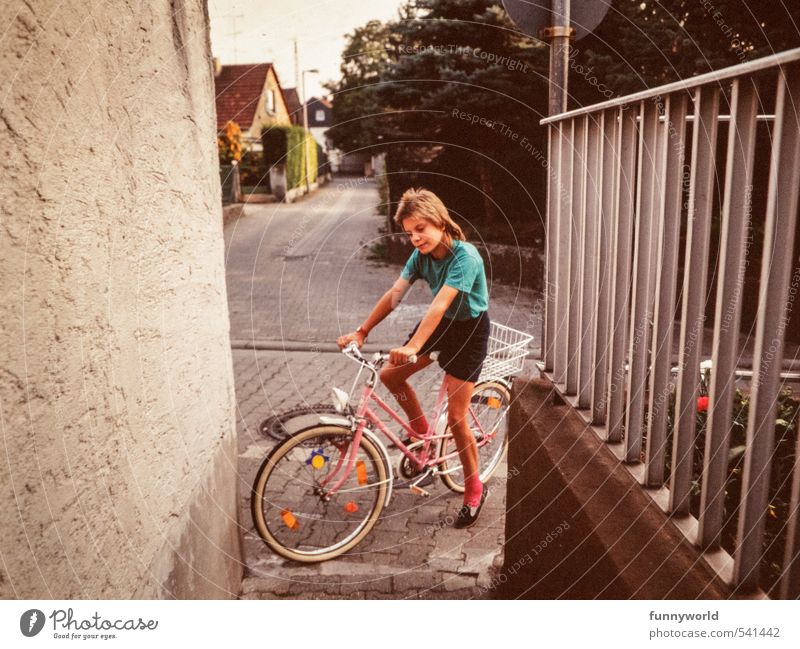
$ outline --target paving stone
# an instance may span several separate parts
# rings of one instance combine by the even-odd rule
[[[328,593],[315,590],[308,590],[284,599],[301,600],[341,600],[352,599],[356,600],[365,598],[363,592],[350,594],[345,596],[337,593]]]
[[[284,599],[283,597],[269,592],[252,592],[250,593],[243,593],[239,595],[238,599],[243,600],[277,600]]]
[[[478,587],[455,590],[437,590],[427,591],[423,598],[430,600],[466,600],[481,599],[482,593]]]
[[[407,532],[408,517],[400,515],[391,515],[389,516],[381,516],[376,523],[375,529],[379,529],[384,532],[398,532],[404,534]]]
[[[286,579],[272,578],[247,578],[243,580],[241,591],[243,595],[255,592],[270,593],[277,595],[285,595],[289,592],[292,582]]]
[[[394,592],[401,593],[416,593],[423,590],[428,590],[436,587],[441,584],[442,578],[438,572],[429,572],[412,571],[410,572],[396,574],[393,579]]]
[[[352,594],[379,593],[392,593],[392,576],[387,576],[376,579],[370,580],[366,580],[356,583],[344,583],[340,585],[340,591],[343,596],[348,596]]]
[[[475,575],[456,574],[443,574],[442,587],[448,591],[454,591],[468,589],[475,587],[477,587],[477,581]]]
[[[456,573],[459,568],[463,566],[463,558],[456,558],[436,556],[433,556],[428,559],[428,564],[431,569],[436,571]]]
[[[294,597],[302,593],[309,592],[315,592],[328,593],[336,595],[341,593],[341,577],[322,576],[318,576],[312,580],[299,580],[291,583],[287,594]]]
[[[361,575],[366,576],[373,577],[377,575],[387,575],[391,576],[396,572],[397,568],[393,566],[382,564],[378,559],[369,563],[352,562],[344,563],[337,561],[331,561],[320,563],[320,574],[328,576],[339,575],[337,576],[353,577]]]
[[[465,550],[465,556],[464,565],[457,571],[464,573],[487,574],[492,567],[496,552],[491,552],[487,553]]]

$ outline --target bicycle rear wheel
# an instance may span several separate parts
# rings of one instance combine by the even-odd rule
[[[289,559],[302,562],[321,562],[343,554],[362,541],[375,524],[385,503],[389,477],[381,453],[366,436],[362,436],[355,458],[355,463],[345,482],[331,495],[330,490],[344,473],[352,450],[353,434],[350,429],[336,426],[322,425],[298,433],[273,449],[261,465],[254,482],[251,497],[251,511],[256,531],[272,550]]]
[[[494,381],[486,381],[475,385],[471,399],[469,415],[470,426],[478,446],[478,463],[480,479],[484,483],[491,477],[506,454],[508,445],[507,424],[507,416],[511,400],[509,391],[502,383]],[[460,460],[457,456],[441,464],[442,479],[446,486],[454,492],[464,493],[464,475]],[[456,451],[455,441],[451,435],[442,440],[441,455],[446,455]],[[475,423],[480,422],[480,427]]]

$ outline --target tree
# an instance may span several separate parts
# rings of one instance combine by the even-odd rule
[[[339,81],[330,83],[325,86],[333,95],[333,121],[335,126],[328,133],[335,147],[348,152],[370,146],[376,142],[378,133],[373,116],[383,111],[374,94],[374,87],[380,80],[382,72],[393,56],[390,49],[389,25],[374,19],[347,36],[346,46],[342,54],[341,77]]]
[[[404,17],[390,26],[396,57],[387,62],[374,92],[378,102],[386,111],[382,120],[387,141],[397,143],[394,157],[411,166],[439,161],[443,167],[457,168],[460,174],[478,184],[483,214],[468,213],[469,220],[496,219],[497,181],[500,176],[528,176],[525,167],[531,167],[530,152],[520,147],[519,141],[537,142],[536,150],[541,150],[539,121],[546,113],[546,83],[547,51],[541,44],[520,35],[498,3],[485,0],[415,0],[404,5]]]
[[[619,96],[697,75],[800,46],[800,7],[797,2],[750,0],[619,0],[614,2],[608,14],[595,33],[576,43],[571,59],[570,91],[574,105],[590,104],[598,101],[597,85],[602,84]],[[587,83],[588,74],[576,73],[578,66],[582,70],[591,69],[599,84]]]
[[[538,125],[547,112],[549,47],[519,32],[497,0],[407,0],[396,20],[385,23],[372,21],[349,36],[342,64],[342,79],[329,87],[335,92],[333,139],[337,146],[346,150],[378,146],[388,149],[392,174],[390,192],[394,201],[402,188],[420,181],[447,195],[445,203],[469,222],[501,222],[503,214],[511,224],[507,240],[529,226],[534,236],[542,230],[546,185],[546,130]],[[614,0],[608,15],[593,34],[574,44],[569,73],[570,106],[587,105],[800,45],[800,9],[797,2],[749,0]]]

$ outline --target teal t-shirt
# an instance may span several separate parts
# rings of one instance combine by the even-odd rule
[[[417,279],[422,278],[427,282],[435,296],[444,284],[459,289],[459,293],[445,312],[445,317],[456,320],[465,320],[478,317],[481,313],[488,310],[488,292],[483,260],[474,245],[460,240],[454,240],[451,254],[440,260],[435,259],[429,254],[421,254],[418,249],[414,250],[401,273],[401,277],[413,284]]]

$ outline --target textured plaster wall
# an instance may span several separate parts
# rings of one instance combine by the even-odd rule
[[[231,462],[234,402],[224,271],[219,181],[216,156],[214,102],[207,13],[204,0],[155,0],[145,3],[116,0],[4,0],[0,5],[0,503],[0,598],[123,598],[145,593],[151,596],[193,595],[165,582],[181,572],[170,565],[186,561],[197,582],[220,594],[214,555],[200,558],[180,546],[208,524],[228,527],[214,538],[236,544],[235,462]],[[190,509],[202,499],[206,520],[190,519]],[[235,557],[236,547],[219,547],[217,553]]]

